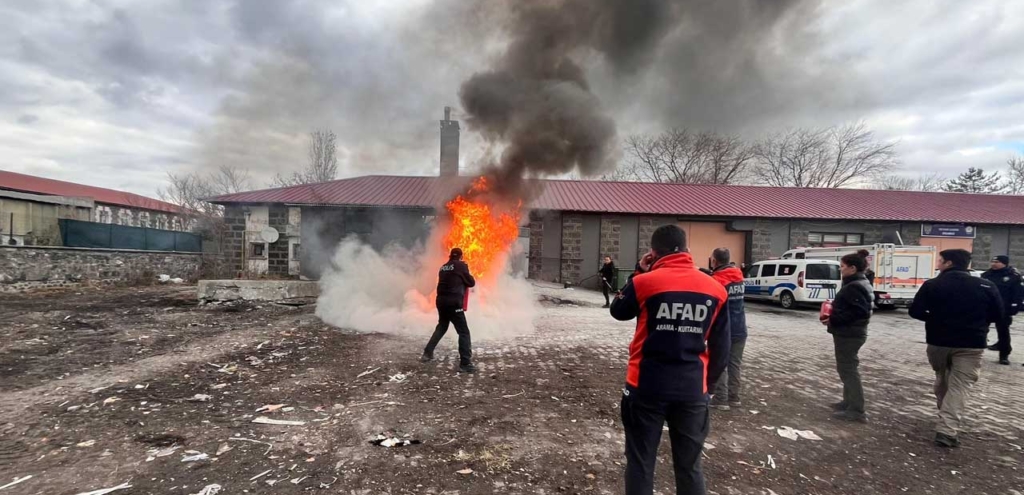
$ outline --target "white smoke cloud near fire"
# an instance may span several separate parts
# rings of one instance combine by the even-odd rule
[[[427,242],[410,249],[392,245],[379,252],[354,237],[347,238],[339,245],[332,258],[332,265],[323,274],[320,281],[321,291],[315,314],[328,324],[361,332],[393,334],[428,339],[437,323],[437,314],[433,300],[439,267],[448,259],[441,239],[448,228],[440,226],[435,228]],[[472,290],[466,315],[474,342],[509,338],[528,334],[534,331],[534,318],[537,313],[537,301],[529,282],[502,269],[491,277],[478,281],[477,287]],[[503,267],[507,264],[507,252],[496,263]]]

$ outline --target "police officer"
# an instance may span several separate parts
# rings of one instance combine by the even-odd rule
[[[629,350],[628,368],[621,406],[626,443],[625,494],[630,495],[652,495],[657,452],[663,427],[667,421],[671,441],[677,494],[705,495],[706,489],[700,461],[704,441],[709,431],[709,393],[728,364],[730,337],[726,290],[721,284],[698,270],[686,247],[685,233],[676,225],[665,225],[656,229],[651,238],[651,250],[639,263],[639,273],[631,277],[611,306],[611,316],[623,322],[637,317],[637,328]]]
[[[711,261],[713,268],[712,277],[726,288],[728,295],[728,308],[730,336],[731,341],[729,362],[727,370],[727,379],[719,380],[711,406],[724,411],[741,405],[741,378],[743,353],[748,333],[745,321],[744,297],[745,289],[743,272],[730,260],[731,254],[729,248],[718,248],[713,251]]]
[[[994,284],[1002,297],[1005,315],[1003,319],[996,323],[998,341],[988,349],[999,351],[999,364],[1006,365],[1010,364],[1008,357],[1012,350],[1009,330],[1012,323],[1012,317],[1017,314],[1024,303],[1024,282],[1020,273],[1014,268],[1009,265],[1009,256],[1002,255],[994,257],[991,261],[990,269],[983,273],[982,277]]]
[[[468,298],[468,288],[475,287],[475,280],[471,274],[468,265],[462,261],[463,253],[460,248],[453,248],[450,252],[449,261],[440,267],[437,289],[436,304],[439,322],[421,357],[421,362],[428,362],[434,359],[433,353],[435,348],[448,329],[450,323],[454,325],[457,333],[460,358],[460,372],[473,373],[477,370],[472,363],[472,354],[470,333],[465,316],[466,303]]]

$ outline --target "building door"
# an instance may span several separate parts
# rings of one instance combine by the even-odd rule
[[[713,250],[720,247],[728,248],[731,253],[731,260],[738,265],[745,262],[746,232],[731,232],[726,229],[726,224],[717,222],[679,222],[678,226],[686,232],[689,249],[698,267],[709,267],[710,258]]]
[[[938,253],[947,249],[964,249],[971,253],[973,246],[973,239],[965,238],[952,238],[930,237],[922,237],[920,240],[920,246],[934,246],[936,251],[935,262],[938,266]]]

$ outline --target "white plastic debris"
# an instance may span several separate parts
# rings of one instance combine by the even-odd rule
[[[394,447],[401,447],[420,444],[422,441],[406,438],[401,438],[390,436],[383,434],[379,434],[372,438],[369,443],[373,445],[389,448]]]
[[[13,481],[0,487],[0,491],[10,487],[14,486],[30,479],[34,476],[28,474],[26,477],[20,478],[15,477]]]
[[[361,378],[368,375],[373,373],[379,370],[381,368],[378,368],[380,367],[365,371],[357,375],[357,378]]]
[[[254,481],[272,472],[272,470],[267,470],[263,472],[252,477],[249,481]]]
[[[302,426],[306,424],[306,422],[302,421],[278,420],[265,417],[258,417],[252,421],[252,423],[259,424],[277,425],[288,426]]]
[[[96,441],[97,440],[87,440],[89,441],[84,441],[77,444],[76,443],[76,447],[83,448],[91,447],[95,445]]]
[[[221,485],[217,484],[211,484],[206,486],[201,490],[197,493],[191,495],[217,495],[222,489]]]
[[[775,469],[776,469],[776,464],[774,460],[772,455],[769,454],[767,457],[767,464],[770,468]]]
[[[811,430],[796,430],[787,426],[782,426],[777,428],[777,432],[779,436],[795,441],[799,438],[815,441],[820,441],[823,439]],[[773,427],[762,427],[766,429],[773,429]]]
[[[127,489],[131,488],[130,482],[126,482],[122,484],[114,487],[87,492],[83,492],[76,495],[105,495],[112,492],[120,490]]]
[[[392,383],[403,383],[408,379],[407,375],[400,373],[389,377],[389,382]]]
[[[191,402],[205,402],[209,401],[212,397],[212,396],[205,394],[195,394],[194,396],[188,399],[187,400]]]
[[[276,411],[285,407],[285,404],[273,404],[269,405],[265,405],[257,409],[255,412],[272,412]]]
[[[164,274],[160,274],[159,276],[158,274],[158,282],[164,284],[168,283],[171,279],[172,278],[168,275]]]
[[[196,451],[187,451],[184,453],[188,454],[181,459],[181,462],[186,463],[194,462],[210,460],[208,454]]]

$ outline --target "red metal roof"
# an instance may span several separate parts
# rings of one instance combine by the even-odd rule
[[[134,208],[176,213],[181,210],[177,205],[131,193],[28,175],[0,170],[0,189],[5,189],[37,194],[71,197],[90,198],[95,202]]]
[[[563,180],[539,180],[534,182],[542,191],[528,206],[535,209],[630,214],[762,218],[841,219],[1024,225],[1024,196],[839,189],[781,188],[770,187]],[[275,203],[394,207],[437,207],[465,188],[469,177],[456,178],[395,176],[365,176],[316,184],[223,195],[211,200],[217,203]]]

